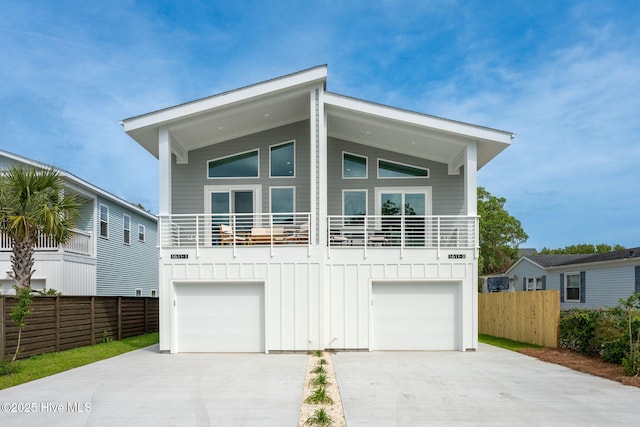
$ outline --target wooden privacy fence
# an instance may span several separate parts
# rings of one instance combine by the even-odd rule
[[[20,359],[34,355],[100,343],[109,339],[118,340],[124,338],[158,331],[159,321],[159,306],[157,298],[137,297],[77,296],[60,296],[56,297],[33,297],[32,313],[26,320],[26,325],[22,333]],[[17,302],[13,296],[0,297],[0,356],[4,359],[15,352],[17,342],[18,328],[9,315]]]
[[[558,348],[560,312],[560,302],[559,291],[552,290],[545,291],[488,293],[478,295],[478,313],[479,333],[547,347]]]

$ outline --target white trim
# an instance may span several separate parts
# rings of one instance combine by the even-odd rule
[[[138,224],[138,241],[143,243],[146,242],[146,229],[145,225],[142,224]],[[143,238],[141,239],[140,240],[140,236],[141,234]],[[141,231],[142,229],[142,233]]]
[[[342,172],[342,179],[368,179],[368,156],[358,154],[346,151],[342,151],[342,166],[341,164]],[[346,177],[344,171],[344,165],[345,157],[344,159],[345,154],[347,154],[356,157],[364,158],[365,160],[365,176],[363,177]]]
[[[143,296],[142,291],[142,289],[140,288],[135,288],[135,296],[137,297],[141,297]]]
[[[157,289],[150,289],[150,297],[152,297],[157,298],[158,297],[157,293]]]
[[[430,169],[419,166],[404,163],[382,158],[377,158],[376,170],[378,179],[426,179],[430,178]],[[380,161],[384,161],[393,164],[409,167],[416,169],[423,170],[426,172],[426,176],[417,176],[395,177],[380,177]]]
[[[279,179],[282,178],[288,179],[289,178],[296,178],[296,141],[297,140],[293,139],[288,141],[271,145],[269,147],[269,178]],[[293,144],[293,175],[281,176],[276,176],[272,175],[272,171],[271,154],[274,147],[282,146],[288,144]]]
[[[208,160],[207,161],[206,176],[208,180],[238,179],[260,179],[260,148],[256,148],[254,149],[248,150],[221,157]],[[257,176],[246,176],[224,177],[213,177],[209,176],[210,168],[210,163],[213,162],[233,157],[239,156],[243,154],[250,153],[255,152],[253,151],[257,152],[257,159],[258,163],[257,168]]]
[[[130,246],[131,244],[131,216],[125,213],[123,213],[123,243]],[[127,236],[127,230],[128,232],[128,243],[126,238]],[[127,227],[127,217],[128,219],[128,230]]]

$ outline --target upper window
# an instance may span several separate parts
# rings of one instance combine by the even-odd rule
[[[131,219],[129,215],[124,214],[123,217],[123,240],[125,244],[130,244],[131,240]]]
[[[343,152],[343,160],[342,177],[347,179],[352,178],[367,178],[367,157],[357,155]]]
[[[146,229],[144,225],[140,224],[139,223],[138,230],[138,240],[141,242],[145,242],[146,233]]]
[[[278,223],[289,222],[293,222],[292,214],[295,210],[295,194],[294,187],[270,187],[271,201],[271,213],[282,213],[287,215],[274,215],[274,222]]]
[[[425,168],[390,161],[381,159],[378,159],[378,178],[429,178],[429,170]]]
[[[108,206],[100,204],[99,208],[100,224],[100,237],[108,238],[109,209]]]
[[[565,293],[566,291],[565,301],[577,301],[579,302],[581,298],[580,293],[580,273],[570,273],[566,275],[566,288]]]
[[[526,290],[528,291],[543,290],[543,284],[542,277],[527,277],[526,282],[526,286],[527,286]]]
[[[364,217],[367,212],[367,190],[343,190],[343,205],[344,225],[360,225],[364,223]]]
[[[270,177],[295,177],[295,143],[293,141],[282,144],[276,145],[270,147]]]
[[[259,178],[259,149],[250,151],[209,161],[208,164],[208,178]]]

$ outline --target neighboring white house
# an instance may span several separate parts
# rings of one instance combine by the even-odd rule
[[[508,277],[511,285],[510,290],[524,291],[543,290],[560,290],[561,309],[580,308],[593,308],[612,307],[618,305],[620,299],[626,299],[634,292],[640,292],[640,247],[598,254],[580,255],[530,255],[521,257],[503,276]]]
[[[364,101],[326,91],[326,66],[320,66],[264,82],[123,120],[124,131],[159,160],[160,191],[159,204],[160,288],[160,350],[175,352],[243,351],[261,352],[318,349],[418,350],[429,349],[469,350],[477,348],[477,272],[478,262],[477,171],[510,144],[514,134]]]
[[[32,288],[39,290],[55,289],[65,295],[109,295],[132,296],[158,296],[157,218],[143,209],[125,201],[61,169],[55,168],[64,180],[66,190],[77,194],[81,204],[75,230],[69,242],[62,246],[42,236],[34,255],[35,261]],[[11,252],[11,240],[0,234],[0,295],[14,294],[10,260]],[[33,166],[39,168],[49,168],[44,164],[0,149],[0,171],[6,170],[15,165]]]

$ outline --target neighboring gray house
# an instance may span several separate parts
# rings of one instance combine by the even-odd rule
[[[157,223],[157,219],[154,215],[103,190],[61,169],[55,168],[64,179],[66,188],[77,195],[81,203],[80,212],[71,240],[62,247],[42,237],[35,254],[35,272],[32,279],[32,287],[38,290],[55,289],[66,295],[111,295],[134,296],[158,296]],[[10,275],[11,240],[0,234],[0,295],[12,294],[14,281]],[[18,164],[43,168],[50,166],[0,149],[0,172]]]
[[[521,257],[503,276],[508,277],[510,284],[509,290],[525,291],[542,290],[560,290],[561,309],[582,308],[611,307],[617,305],[620,298],[627,298],[635,291],[640,293],[640,248],[633,248],[624,250],[598,254],[582,255],[533,255]]]

